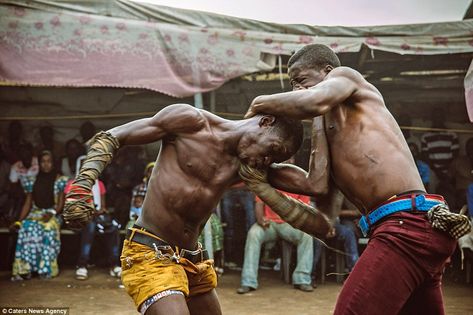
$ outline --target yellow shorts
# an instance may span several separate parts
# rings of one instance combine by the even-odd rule
[[[132,297],[138,310],[143,302],[152,296],[161,292],[169,290],[181,291],[187,298],[210,291],[217,286],[217,277],[213,267],[213,260],[206,260],[199,263],[195,264],[184,258],[180,258],[179,263],[174,262],[168,258],[158,259],[154,250],[147,246],[126,240],[125,239],[120,259],[122,268],[122,282],[126,289],[128,294]]]

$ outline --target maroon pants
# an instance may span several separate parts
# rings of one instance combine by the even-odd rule
[[[399,212],[391,216],[385,221],[374,227],[367,247],[363,253],[346,281],[338,298],[334,315],[340,315],[353,314],[362,315],[427,314],[431,315],[444,314],[443,301],[441,287],[442,272],[446,262],[455,249],[456,241],[447,234],[443,232],[432,228],[424,213]]]

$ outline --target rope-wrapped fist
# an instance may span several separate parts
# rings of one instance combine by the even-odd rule
[[[63,215],[66,224],[73,229],[78,229],[83,227],[96,215],[95,208],[93,201],[92,188],[102,171],[110,162],[114,153],[119,147],[119,142],[117,138],[110,133],[101,131],[94,136],[89,142],[90,147],[88,151],[87,156],[82,165],[71,187],[70,191],[66,196],[66,200]]]
[[[251,191],[253,192],[266,204],[285,221],[294,227],[316,237],[324,237],[328,232],[331,227],[331,224],[327,217],[316,209],[304,203],[278,191],[268,183],[266,170],[256,169],[244,164],[240,164],[239,175]]]
[[[69,228],[74,229],[80,229],[87,225],[87,224],[94,216],[95,211],[95,207],[93,201],[93,196],[91,191],[80,186],[72,184],[70,191],[67,194],[63,213],[63,217],[66,224]]]
[[[250,186],[253,185],[257,185],[268,184],[267,181],[267,172],[266,170],[253,168],[245,164],[241,164],[240,167],[239,171],[239,175],[246,184]]]

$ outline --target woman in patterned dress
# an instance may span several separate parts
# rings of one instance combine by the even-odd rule
[[[12,281],[27,279],[31,278],[31,273],[36,272],[40,277],[45,279],[55,277],[58,273],[57,259],[60,249],[60,223],[56,215],[60,213],[64,204],[64,195],[63,191],[67,181],[66,177],[60,176],[54,168],[54,160],[51,151],[43,151],[40,156],[40,173],[35,177],[27,177],[22,180],[22,185],[26,195],[26,199],[19,219],[21,226],[19,230],[12,273]]]

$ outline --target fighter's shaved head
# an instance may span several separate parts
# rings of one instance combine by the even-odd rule
[[[283,140],[286,148],[290,154],[290,156],[294,155],[300,147],[302,143],[304,130],[303,129],[303,125],[301,121],[278,116],[275,116],[275,120],[272,126],[269,130],[270,133],[276,134]]]
[[[320,44],[311,44],[303,47],[299,50],[293,55],[291,57],[288,62],[288,69],[297,62],[301,63],[303,67],[308,67],[317,69],[321,69],[330,64],[333,68],[338,67],[341,65],[340,61],[336,54],[327,46]]]

